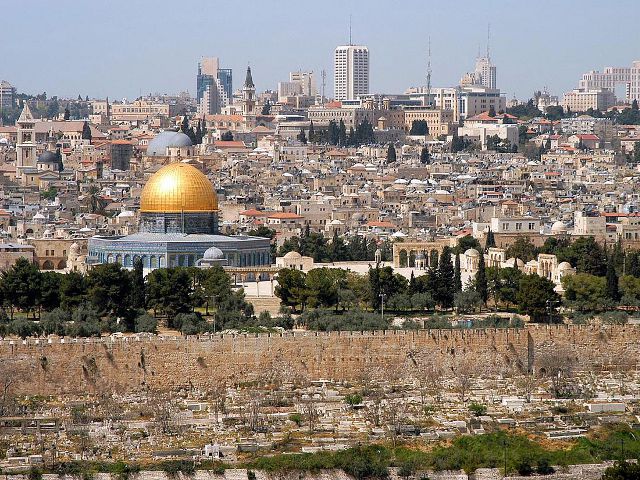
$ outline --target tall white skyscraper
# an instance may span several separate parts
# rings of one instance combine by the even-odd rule
[[[478,57],[476,60],[475,73],[479,80],[480,84],[484,86],[492,89],[496,89],[496,82],[497,70],[495,65],[491,61],[490,57],[488,55],[484,57]]]
[[[355,45],[346,45],[344,46],[339,46],[335,49],[334,66],[334,96],[336,100],[348,100],[355,99],[360,95],[369,94],[369,52],[368,47]]]

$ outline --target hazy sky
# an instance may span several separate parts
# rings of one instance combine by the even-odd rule
[[[333,93],[333,48],[348,41],[349,13],[353,19],[353,42],[367,45],[371,51],[371,91],[399,93],[409,86],[425,84],[427,37],[432,36],[432,86],[454,86],[464,72],[472,70],[478,48],[486,49],[487,23],[491,22],[491,56],[498,69],[498,86],[509,97],[528,98],[534,90],[547,86],[556,95],[576,86],[582,72],[610,65],[626,66],[640,57],[640,35],[637,23],[640,13],[640,0],[461,0],[457,1],[345,0],[311,1],[267,0],[1,0],[0,45],[0,79],[6,79],[21,92],[34,93],[45,91],[50,95],[131,98],[148,92],[175,93],[184,89],[194,94],[197,63],[202,56],[219,56],[222,66],[234,69],[234,89],[242,83],[247,63],[251,64],[257,90],[275,89],[278,81],[286,80],[291,69],[327,70],[327,96]]]

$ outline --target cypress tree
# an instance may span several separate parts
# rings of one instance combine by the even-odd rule
[[[487,235],[486,243],[485,247],[488,251],[489,248],[495,248],[496,246],[494,235],[494,234],[491,229],[489,229]]]
[[[454,283],[455,275],[454,266],[451,261],[451,247],[445,246],[439,258],[437,273],[437,295],[436,299],[441,306],[443,308],[447,309],[453,307],[454,291],[451,287]]]
[[[340,120],[338,130],[338,144],[341,146],[345,146],[347,142],[347,136],[346,127],[343,120],[341,118]]]
[[[481,253],[479,257],[478,268],[476,275],[476,279],[475,286],[476,290],[479,294],[485,304],[488,299],[488,285],[486,273],[486,268],[485,264],[484,255]]]
[[[426,146],[422,148],[420,155],[420,160],[422,164],[429,164],[430,162],[430,154],[428,149]]]
[[[315,135],[315,131],[313,122],[311,119],[308,134],[308,140],[310,143],[314,143],[316,140]]]
[[[638,260],[638,254],[636,251],[632,251],[627,254],[626,266],[625,273],[632,276],[636,277],[640,277],[640,263]]]
[[[92,139],[91,131],[88,122],[84,121],[81,137],[83,140],[87,140],[91,141]]]
[[[621,297],[619,289],[618,278],[615,267],[615,262],[612,254],[608,259],[607,266],[606,275],[607,297],[611,300],[615,302],[619,301]]]
[[[387,163],[393,163],[396,161],[397,157],[396,150],[393,144],[389,144],[386,157]]]
[[[455,292],[459,292],[462,291],[461,270],[460,259],[460,255],[457,253],[455,253],[454,272],[454,284],[453,282]]]
[[[417,284],[413,270],[412,269],[409,282],[408,289],[410,294],[414,294],[417,293]]]
[[[131,304],[133,308],[145,308],[145,285],[143,273],[143,266],[142,259],[139,258],[135,260],[131,274]]]

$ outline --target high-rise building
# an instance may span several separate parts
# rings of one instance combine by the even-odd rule
[[[202,59],[198,66],[197,84],[196,91],[196,98],[199,114],[210,114],[219,113],[223,107],[231,103],[233,90],[232,83],[232,69],[221,69],[219,66],[219,59],[216,57],[207,57]]]
[[[317,93],[317,88],[313,71],[305,72],[307,71],[298,71],[294,72],[290,72],[289,77],[289,82],[300,84],[301,93],[302,95],[311,96],[315,96]]]
[[[474,72],[466,73],[462,78],[460,82],[461,86],[483,86],[492,89],[496,89],[497,70],[495,65],[491,61],[490,57],[488,56],[481,56],[477,57]]]
[[[583,74],[582,78],[579,82],[579,88],[586,90],[600,88],[607,89],[613,93],[618,85],[624,85],[625,91],[626,101],[630,103],[634,100],[640,101],[640,61],[634,61],[630,67],[606,67],[602,73],[598,71],[593,70]]]
[[[336,100],[350,100],[355,99],[360,95],[369,94],[369,52],[368,47],[355,45],[346,45],[344,46],[339,46],[335,49],[334,64],[334,96]]]
[[[14,106],[16,98],[16,89],[8,82],[3,79],[0,83],[0,109],[11,108]]]

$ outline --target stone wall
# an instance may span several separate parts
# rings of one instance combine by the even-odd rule
[[[175,477],[170,477],[162,471],[142,471],[135,475],[131,476],[131,480],[248,480],[248,471],[244,469],[227,469],[224,474],[214,474],[207,471],[197,470],[193,476],[186,476],[179,474]],[[593,480],[600,479],[606,468],[614,463],[606,462],[602,464],[576,465],[557,469],[556,473],[542,477],[546,480],[566,480],[570,479]],[[462,471],[427,472],[430,479],[435,480],[525,480],[533,477],[508,476],[504,477],[498,469],[479,469],[475,473],[468,475]],[[254,471],[256,480],[354,480],[350,476],[339,470],[330,470],[313,473],[308,472],[302,475],[297,472],[271,474],[261,471]],[[42,480],[78,480],[78,477],[47,474],[42,476]],[[29,480],[28,475],[0,475],[0,480]],[[102,473],[93,475],[93,480],[117,480],[117,477]],[[395,469],[391,469],[389,480],[400,480]]]
[[[0,369],[7,369],[26,380],[18,382],[22,393],[42,395],[106,391],[130,391],[139,388],[166,390],[186,387],[209,388],[223,381],[233,384],[255,380],[267,375],[280,375],[284,380],[302,376],[309,380],[325,379],[346,380],[389,378],[419,368],[427,362],[437,362],[446,374],[466,365],[478,376],[537,367],[536,361],[547,352],[562,349],[577,358],[579,367],[604,370],[634,368],[640,344],[640,326],[557,326],[533,325],[523,329],[445,330],[322,333],[316,332],[178,338],[144,337],[89,339],[68,339],[0,341]]]

